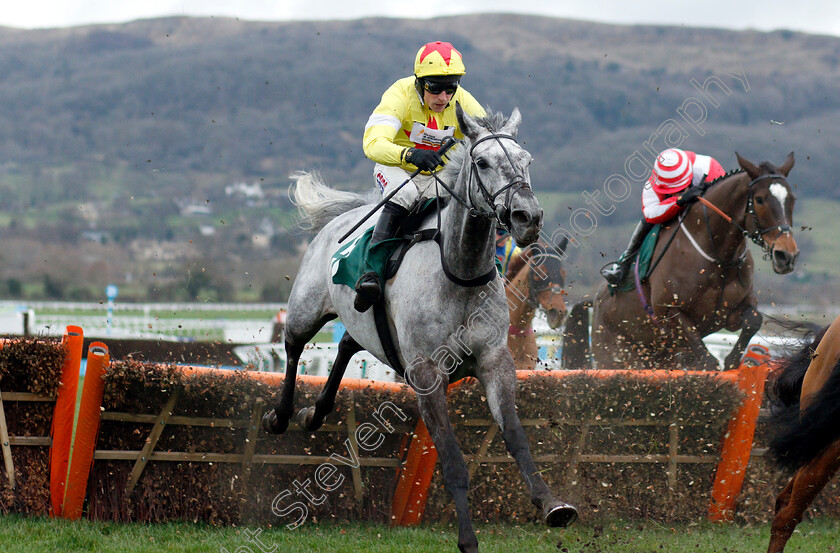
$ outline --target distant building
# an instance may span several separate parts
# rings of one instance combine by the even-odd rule
[[[190,245],[179,242],[164,242],[153,240],[143,240],[139,239],[133,241],[129,247],[135,260],[156,261],[168,261],[188,258],[195,254]]]
[[[208,205],[196,204],[188,204],[181,206],[180,211],[182,216],[205,216],[212,215],[213,211],[212,207]]]
[[[226,196],[236,196],[243,197],[250,200],[262,200],[265,198],[265,194],[259,182],[248,184],[244,182],[238,182],[233,184],[226,186],[225,191]]]

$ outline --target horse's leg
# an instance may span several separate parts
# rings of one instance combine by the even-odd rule
[[[764,317],[751,305],[747,305],[740,314],[740,331],[738,339],[730,352],[725,359],[724,370],[734,369],[738,367],[744,351],[751,340],[760,328]]]
[[[467,495],[469,477],[467,467],[450,421],[446,397],[446,377],[435,385],[435,377],[438,373],[436,366],[431,361],[412,365],[409,369],[411,373],[410,381],[417,391],[420,413],[438,452],[445,487],[454,500],[458,525],[458,548],[465,553],[478,553],[478,541],[472,525]]]
[[[567,316],[564,328],[561,356],[561,366],[565,369],[578,369],[591,368],[589,318],[589,309],[592,305],[592,301],[583,301],[574,305]]]
[[[346,331],[338,345],[338,352],[325,386],[315,401],[315,405],[301,409],[297,416],[300,426],[309,431],[314,431],[321,427],[325,418],[334,408],[336,395],[342,378],[349,362],[353,355],[363,349]]]
[[[830,446],[817,458],[798,470],[777,501],[777,511],[771,526],[771,535],[767,553],[779,553],[783,551],[786,544],[798,523],[802,520],[803,514],[840,466],[840,441],[836,441]]]
[[[719,366],[719,361],[708,350],[695,326],[691,321],[686,314],[680,311],[676,311],[670,319],[676,326],[677,332],[671,336],[671,343],[678,347],[682,345],[687,344],[690,349],[693,356],[697,361],[696,369],[703,370],[718,370]],[[684,342],[677,337],[681,334]]]
[[[305,346],[328,321],[335,318],[335,314],[328,314],[310,324],[305,324],[300,321],[296,311],[290,311],[288,315],[284,341],[287,360],[282,392],[273,410],[266,412],[262,418],[262,427],[267,433],[276,434],[282,434],[288,427],[288,423],[294,413],[293,402],[298,362]]]
[[[796,475],[794,475],[783,490],[777,497],[774,508],[774,513],[777,514],[789,504],[793,490]]]
[[[500,428],[507,450],[516,461],[529,490],[531,501],[541,512],[543,520],[551,527],[566,527],[577,519],[577,511],[574,507],[556,499],[551,492],[534,463],[530,450],[527,436],[516,411],[515,402],[516,377],[511,358],[504,351],[482,362],[482,369],[479,373],[479,378],[486,391],[488,404],[492,415]]]

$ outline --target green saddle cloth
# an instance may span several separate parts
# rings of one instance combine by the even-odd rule
[[[387,261],[403,239],[399,238],[390,239],[376,244],[371,250],[366,259],[366,255],[374,228],[370,227],[363,233],[340,247],[333,256],[331,260],[331,267],[332,283],[337,284],[344,284],[353,289],[360,276],[368,270],[368,265],[379,275],[380,281],[384,281],[384,274]]]
[[[635,265],[638,259],[640,280],[644,281],[648,276],[651,263],[661,227],[660,223],[653,227],[645,238],[634,259],[631,264],[630,269],[621,284],[616,287],[610,286],[610,292],[612,296],[616,291],[628,291],[635,289],[635,277],[634,275]]]

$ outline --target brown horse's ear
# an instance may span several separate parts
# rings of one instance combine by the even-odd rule
[[[778,167],[780,173],[787,177],[790,171],[794,165],[794,152],[788,153],[788,155],[782,165]]]
[[[741,168],[745,170],[752,179],[758,178],[761,174],[761,170],[756,165],[739,155],[738,152],[735,152],[736,158]]]
[[[555,247],[559,252],[562,258],[562,256],[565,252],[566,246],[567,248],[569,237],[564,235],[560,243],[555,246]]]
[[[516,256],[511,258],[508,264],[508,266],[505,272],[505,277],[508,281],[512,281],[520,271],[526,266],[526,262],[527,250]]]

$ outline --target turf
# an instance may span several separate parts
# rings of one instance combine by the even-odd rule
[[[0,551],[7,553],[134,552],[187,553],[210,552],[247,553],[251,552],[292,553],[326,552],[333,553],[423,553],[456,552],[456,529],[450,526],[424,526],[417,528],[395,528],[364,524],[308,524],[292,531],[284,528],[213,527],[201,524],[175,523],[156,525],[74,522],[7,515],[0,517]],[[564,531],[531,525],[476,525],[482,553],[516,553],[561,551],[565,553],[673,553],[720,552],[731,553],[765,551],[770,527],[712,523],[663,525],[639,521],[610,520],[604,522],[580,523]],[[830,553],[840,550],[837,540],[840,524],[837,520],[820,519],[801,523],[785,551]]]

